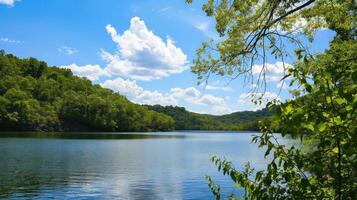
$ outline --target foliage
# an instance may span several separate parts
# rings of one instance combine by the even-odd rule
[[[357,143],[355,118],[357,118],[356,111],[357,104],[356,93],[356,63],[354,58],[357,54],[357,46],[355,42],[349,41],[341,43],[337,40],[332,42],[330,49],[313,60],[305,60],[299,63],[290,73],[304,85],[304,89],[310,93],[298,99],[287,102],[278,109],[278,115],[283,134],[290,134],[294,136],[300,136],[301,140],[311,142],[307,151],[303,151],[293,146],[289,147],[280,144],[268,127],[262,127],[263,135],[254,137],[252,141],[259,143],[260,147],[266,147],[266,156],[272,153],[273,157],[266,170],[253,173],[253,169],[249,167],[242,172],[235,170],[230,162],[215,157],[211,158],[225,174],[229,174],[236,183],[245,189],[247,199],[336,199],[353,199],[357,194]],[[296,72],[301,72],[301,68],[308,69],[307,74],[313,76],[312,80],[307,77],[303,78]],[[249,179],[254,175],[254,180]],[[308,84],[307,79],[312,82]]]
[[[274,112],[270,111],[266,108],[261,110],[255,111],[247,111],[237,112],[229,114],[217,116],[218,115],[201,114],[190,112],[183,107],[171,106],[163,106],[157,105],[151,106],[147,105],[148,108],[157,112],[165,114],[172,117],[175,122],[175,129],[178,130],[236,130],[248,130],[255,131],[259,130],[259,126],[258,121],[260,120],[265,121],[266,124],[273,124],[275,121]],[[276,125],[277,129],[279,127]]]
[[[30,131],[34,130],[49,131],[159,131],[172,130],[174,127],[174,122],[171,117],[150,110],[143,106],[132,103],[124,97],[110,90],[102,88],[98,85],[93,85],[89,80],[74,76],[70,70],[53,67],[48,67],[46,63],[33,58],[25,59],[20,59],[1,50],[0,53],[0,130],[23,130]]]
[[[131,103],[126,98],[107,89],[102,88],[98,85],[94,85],[87,79],[74,76],[70,70],[53,67],[48,67],[46,63],[33,58],[20,59],[1,50],[0,55],[0,130],[17,130],[66,131],[128,131],[185,130],[258,130],[258,120],[264,120],[270,124],[273,120],[272,113],[266,109],[257,112],[247,111],[218,116],[194,113],[186,111],[185,108],[169,106],[165,107],[159,105],[151,106],[142,106]]]
[[[339,1],[333,0],[238,0],[231,1],[225,0],[209,0],[201,7],[207,16],[214,18],[216,22],[216,29],[221,39],[215,41],[212,39],[203,43],[201,48],[196,51],[197,55],[193,62],[194,66],[190,69],[198,75],[199,83],[207,81],[212,74],[229,77],[233,79],[241,75],[247,76],[245,80],[249,80],[253,81],[252,68],[254,64],[263,64],[260,75],[255,84],[262,87],[255,87],[256,89],[265,88],[267,54],[269,54],[285,63],[284,58],[289,54],[289,50],[294,47],[308,51],[299,36],[303,34],[312,42],[315,32],[320,28],[329,28],[338,32],[338,34],[345,36],[349,34],[345,30],[355,22],[356,18],[355,12],[350,10],[350,8],[355,8],[356,4],[354,0]],[[193,0],[185,0],[190,4]],[[286,48],[286,43],[292,44]]]
[[[192,71],[198,74],[200,80],[208,78],[211,73],[223,75],[237,75],[249,73],[254,62],[261,61],[266,63],[268,53],[283,60],[287,53],[284,49],[284,45],[289,42],[296,45],[295,52],[298,60],[285,76],[300,86],[295,99],[288,101],[276,109],[282,135],[288,134],[300,138],[302,148],[295,146],[287,146],[279,143],[269,127],[261,125],[262,135],[253,137],[253,141],[266,149],[265,156],[269,156],[269,161],[265,170],[257,171],[247,165],[243,171],[236,170],[231,162],[213,156],[212,160],[225,175],[229,175],[238,186],[244,188],[244,199],[354,199],[357,195],[357,138],[356,134],[357,80],[356,10],[357,6],[355,1],[351,0],[342,1],[326,0],[289,0],[285,1],[273,0],[260,1],[256,0],[242,1],[210,0],[202,7],[207,15],[216,18],[216,29],[223,39],[216,43],[212,42],[204,43],[202,48],[198,50]],[[323,53],[312,55],[297,38],[298,34],[303,34],[312,41],[315,33],[320,27],[326,27],[335,32],[336,36],[330,43],[330,47]],[[212,179],[208,179],[210,188],[217,199],[221,198],[219,186],[214,185]],[[307,22],[298,30],[294,29],[298,21]],[[263,65],[261,75],[263,79],[267,68]]]

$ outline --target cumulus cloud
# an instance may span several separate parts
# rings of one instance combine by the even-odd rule
[[[193,87],[190,87],[186,88],[172,88],[170,91],[172,96],[176,98],[196,98],[200,96],[201,95],[200,91]]]
[[[139,86],[136,82],[137,81],[128,80],[130,79],[125,80],[119,77],[113,80],[108,80],[101,84],[103,87],[108,88],[114,90],[112,91],[120,92],[120,94],[130,97],[135,97],[142,93],[144,91],[142,87]]]
[[[21,44],[19,43],[24,43],[24,41],[10,39],[8,38],[0,38],[0,42],[14,43]]]
[[[166,105],[177,105],[177,102],[175,98],[170,94],[163,94],[158,91],[154,90],[156,91],[145,90],[140,86],[137,84],[135,80],[128,80],[130,79],[125,80],[119,77],[113,80],[107,80],[103,83],[101,85],[106,88],[112,89],[113,91],[118,92],[123,95],[127,97],[131,100],[137,103],[155,105],[155,104]]]
[[[227,87],[216,86],[212,85],[207,85],[205,88],[205,89],[210,90],[214,90],[229,91],[233,91],[233,89],[232,88],[227,86]]]
[[[90,65],[79,66],[75,64],[70,64],[72,65],[62,66],[60,67],[64,68],[69,69],[76,75],[81,77],[85,77],[92,81],[95,81],[99,79],[100,77],[105,76],[110,76],[110,74],[103,69],[98,65]]]
[[[72,55],[78,53],[78,50],[71,47],[63,46],[57,49],[59,51],[57,52],[63,53],[67,55]]]
[[[189,104],[192,111],[200,113],[219,114],[225,114],[233,112],[233,110],[256,110],[264,108],[269,101],[276,100],[280,100],[279,96],[275,93],[267,92],[263,94],[261,93],[244,93],[240,95],[236,105],[233,106],[227,103],[232,99],[229,97],[221,97],[210,94],[202,94],[196,87],[178,88],[171,88],[169,92],[165,93],[155,90],[146,90],[139,86],[135,80],[125,80],[121,78],[117,78],[117,79],[105,81],[102,86],[110,89],[128,97],[132,101],[141,104],[146,104],[153,105],[158,104],[166,106],[168,105],[181,106]],[[253,103],[252,100],[261,97],[261,104],[258,105]]]
[[[207,84],[204,88],[207,90],[215,90],[229,92],[233,91],[233,88],[230,87],[225,85],[225,86],[220,83],[220,81],[214,81],[214,82]]]
[[[207,109],[209,113],[214,114],[224,114],[232,112],[230,108],[227,104],[225,99],[211,94],[207,94],[194,98],[188,98],[185,100],[194,105],[200,105],[205,107],[205,109]]]
[[[210,114],[219,115],[228,114],[232,113],[232,109],[228,106],[225,104],[223,105],[216,105],[212,107],[211,108]]]
[[[280,98],[278,94],[271,92],[267,92],[263,93],[242,93],[239,97],[238,102],[238,106],[241,107],[247,108],[247,110],[256,110],[264,108],[268,102],[270,102],[274,100],[276,100],[280,101]],[[260,104],[255,104],[253,101],[258,99],[259,97],[261,102]]]
[[[186,88],[175,88],[171,89],[171,92],[170,96],[173,97],[178,100],[187,102],[188,104],[199,106],[203,108],[204,112],[203,112],[199,110],[194,110],[197,112],[203,113],[218,114],[222,114],[231,112],[231,111],[224,98],[219,97],[211,94],[206,94],[202,95],[200,91],[193,87],[190,87]]]
[[[290,68],[291,66],[290,64],[281,62],[277,62],[274,64],[266,63],[265,65],[266,69],[265,73],[266,73],[265,77],[266,81],[275,82],[279,81],[284,77],[286,69]],[[253,65],[252,70],[253,75],[257,77],[260,75],[264,66],[262,65]]]
[[[156,90],[152,91],[148,90],[145,90],[134,81],[130,80],[125,80],[121,78],[118,78],[113,80],[108,80],[101,84],[102,86],[113,90],[127,97],[131,100],[137,103],[153,105],[158,104],[166,106],[169,105],[177,106],[185,102],[194,105],[201,107],[205,112],[203,113],[220,114],[232,112],[226,102],[226,99],[209,94],[202,94],[199,90],[194,87],[180,88],[173,88],[167,93],[162,93]],[[200,110],[196,110],[196,112],[200,112]]]
[[[130,22],[130,27],[121,35],[117,32],[115,28],[110,24],[106,26],[106,30],[118,47],[118,51],[113,54],[102,49],[100,55],[103,60],[107,63],[103,70],[97,65],[88,65],[84,67],[79,67],[75,64],[66,67],[71,69],[77,75],[86,77],[92,80],[98,80],[101,76],[124,77],[136,80],[143,80],[148,81],[168,76],[172,74],[181,72],[187,68],[187,57],[180,48],[176,47],[172,39],[168,37],[165,42],[146,27],[144,21],[137,17],[133,17]],[[57,50],[68,55],[72,55],[78,52],[78,50],[64,45]]]
[[[15,2],[19,0],[0,0],[0,4],[4,4],[12,7],[13,5],[14,7]]]
[[[101,83],[103,87],[111,89],[125,96],[132,101],[142,104],[180,105],[187,104],[192,104],[197,106],[206,113],[219,114],[231,112],[226,103],[227,99],[208,94],[202,94],[196,87],[178,88],[173,88],[165,93],[155,90],[146,90],[137,84],[136,80],[142,80],[147,81],[157,79],[168,76],[175,73],[179,73],[186,69],[187,57],[180,48],[176,47],[172,39],[168,37],[166,42],[149,30],[141,19],[134,16],[131,20],[129,29],[120,35],[115,28],[110,24],[106,26],[107,33],[111,36],[112,40],[117,44],[117,51],[113,54],[102,49],[100,55],[107,64],[102,68],[98,65],[90,65],[80,66],[73,64],[61,67],[72,70],[73,73],[79,76],[86,77],[93,81],[98,80],[102,77],[113,77],[111,80],[107,80]],[[62,47],[57,50],[69,54],[73,54],[75,50],[69,47]],[[219,87],[211,85],[208,90],[215,90]],[[224,91],[230,89],[221,87]]]
[[[138,80],[151,80],[158,79],[171,75],[169,74],[179,73],[186,69],[187,57],[180,48],[176,47],[172,39],[168,37],[165,42],[146,27],[145,22],[138,17],[133,17],[130,22],[130,27],[121,36],[111,24],[106,25],[106,29],[113,41],[117,44],[118,52],[114,54],[112,54],[106,51],[102,50],[101,56],[108,64],[106,69],[109,73],[123,77],[127,77]]]
[[[200,98],[198,99],[200,103],[206,104],[209,105],[221,105],[225,104],[225,100],[223,98],[214,96],[215,95],[207,94],[205,95],[204,95]]]
[[[208,112],[215,114],[218,114],[227,113],[231,111],[224,98],[219,97],[211,94],[206,94],[202,95],[200,91],[193,87],[189,87],[187,88],[173,88],[170,90],[171,94],[170,95],[175,98],[183,100],[193,105],[205,106]]]
[[[151,91],[145,90],[147,91],[144,91],[138,96],[135,98],[141,103],[153,105],[158,104],[166,106],[167,105],[177,105],[177,100],[172,96],[167,94],[163,94],[155,90],[156,91]]]

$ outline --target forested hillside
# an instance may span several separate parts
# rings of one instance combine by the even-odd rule
[[[174,127],[174,122],[172,118],[131,102],[124,97],[100,86],[92,84],[89,80],[74,76],[70,70],[53,67],[48,67],[46,63],[33,58],[22,59],[10,54],[6,54],[2,49],[0,52],[0,130],[45,131],[158,131],[172,130]]]
[[[170,106],[165,106],[157,105],[151,106],[147,105],[149,109],[171,116],[175,121],[175,129],[178,130],[259,130],[259,126],[258,121],[263,121],[271,123],[273,122],[273,116],[274,112],[270,111],[266,108],[261,110],[255,111],[247,111],[237,112],[230,114],[217,116],[217,115],[200,114],[187,111],[184,107]]]
[[[74,76],[70,70],[56,67],[50,67],[44,62],[33,58],[21,59],[11,54],[7,54],[1,49],[0,54],[0,131],[9,131],[13,130],[22,131],[153,131],[182,130],[258,130],[258,120],[270,120],[273,113],[265,109],[257,111],[247,111],[218,116],[189,112],[184,107],[162,106],[158,105],[152,106],[144,106],[132,103],[126,97],[97,85],[86,79]]]

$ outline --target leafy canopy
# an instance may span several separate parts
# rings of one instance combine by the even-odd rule
[[[285,77],[298,84],[300,89],[294,99],[288,101],[277,109],[279,122],[282,134],[300,138],[300,146],[280,144],[268,124],[261,124],[262,135],[253,137],[252,141],[258,144],[266,150],[265,156],[269,156],[269,160],[265,170],[257,171],[250,167],[249,162],[243,171],[236,170],[230,161],[213,156],[212,160],[222,173],[230,176],[237,186],[244,189],[244,199],[354,199],[357,195],[357,137],[356,133],[357,81],[356,9],[357,5],[353,0],[338,1],[332,0],[289,0],[285,1],[273,0],[209,0],[202,7],[208,16],[215,18],[217,31],[222,37],[220,41],[210,41],[203,44],[202,48],[197,50],[197,54],[192,71],[198,75],[199,80],[207,80],[212,73],[227,76],[251,75],[252,66],[256,62],[267,62],[267,55],[270,54],[283,60],[288,53],[285,47],[288,43],[294,44],[297,61],[292,68],[287,69],[287,73]],[[330,43],[330,47],[325,52],[312,55],[307,47],[298,39],[302,34],[312,41],[315,33],[321,28],[328,28],[336,33],[335,37]],[[220,186],[215,185],[212,179],[208,176],[209,186],[213,194],[217,199],[221,199]],[[262,66],[260,79],[264,85],[264,76],[266,72],[266,65]],[[232,194],[229,198],[233,199],[238,198]]]
[[[93,84],[87,79],[74,76],[70,70],[53,67],[48,67],[46,63],[33,58],[21,59],[17,57],[0,50],[0,131],[157,131],[172,130],[174,127],[174,122],[172,118],[160,113],[155,112],[143,106],[132,103],[123,96],[112,91]]]
[[[265,73],[267,69],[266,65],[269,53],[277,59],[281,59],[284,63],[284,57],[290,52],[286,48],[287,43],[294,45],[297,49],[308,50],[299,38],[298,35],[305,35],[312,41],[317,30],[324,28],[328,28],[336,31],[338,35],[345,38],[350,37],[353,33],[349,31],[355,24],[356,18],[355,8],[357,4],[352,0],[342,1],[328,0],[232,0],[208,0],[202,7],[203,11],[210,17],[214,18],[216,22],[216,29],[221,38],[217,41],[211,40],[203,43],[201,48],[196,51],[197,55],[193,62],[192,72],[198,75],[199,83],[207,81],[211,74],[215,74],[232,78],[242,75],[248,76],[248,80],[254,81],[251,75],[252,67],[255,63],[264,63],[257,84],[261,86],[265,86]],[[185,0],[191,4],[192,0]]]

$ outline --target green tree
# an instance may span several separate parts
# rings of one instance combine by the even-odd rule
[[[25,76],[27,75],[31,76],[35,78],[40,78],[47,67],[47,65],[46,63],[42,61],[38,61],[38,60],[34,58],[30,58],[23,61],[24,66],[23,64],[23,69],[22,69]]]
[[[273,0],[260,1],[256,0],[245,1],[241,0],[230,1],[226,0],[210,0],[202,6],[207,15],[216,18],[216,28],[223,40],[216,42],[212,40],[203,44],[202,48],[197,50],[197,57],[194,61],[193,72],[197,73],[200,81],[207,81],[211,73],[231,76],[250,75],[254,63],[261,62],[266,63],[268,53],[283,61],[284,57],[290,52],[283,48],[288,43],[295,45],[295,52],[298,60],[285,76],[301,86],[296,98],[285,103],[277,109],[282,135],[288,134],[300,138],[303,148],[281,145],[269,127],[261,124],[262,135],[253,137],[253,141],[266,149],[265,155],[272,157],[265,170],[257,171],[250,167],[249,162],[243,171],[236,170],[231,162],[214,156],[212,160],[225,175],[229,175],[238,186],[244,188],[244,199],[354,199],[357,195],[357,138],[356,134],[357,80],[356,63],[357,59],[356,32],[356,2],[352,0],[339,1],[329,0],[289,0],[285,1]],[[297,35],[302,34],[312,41],[317,30],[323,27],[335,31],[336,36],[330,43],[330,48],[323,53],[312,55],[303,43],[299,40]],[[209,185],[217,199],[221,198],[220,187],[214,184],[212,179],[208,177]],[[265,77],[266,67],[263,63],[258,83],[261,87],[265,85]],[[304,21],[305,25],[298,27],[296,23]],[[304,147],[307,142],[311,145]],[[230,198],[236,198],[233,194]]]
[[[70,70],[53,67],[48,67],[46,63],[33,58],[25,59],[20,59],[13,55],[0,51],[0,130],[33,131],[141,131],[172,130],[174,126],[171,118],[166,115],[149,110],[145,107],[131,102],[123,96],[112,91],[93,84],[87,79],[74,76]]]

